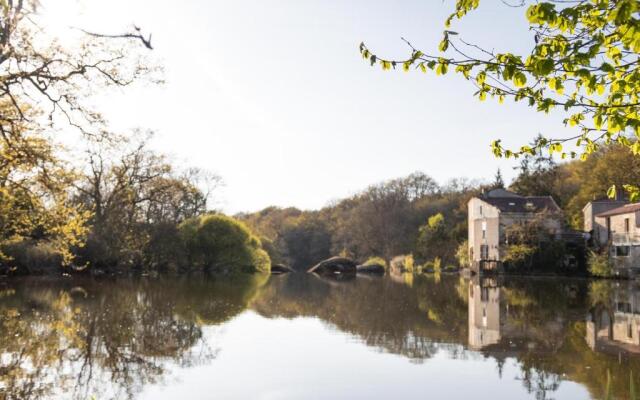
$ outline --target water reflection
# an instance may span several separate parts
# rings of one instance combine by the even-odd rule
[[[527,398],[604,398],[607,384],[614,398],[631,399],[630,384],[640,387],[640,286],[630,283],[561,279],[463,279],[452,275],[399,278],[360,277],[346,281],[324,280],[305,273],[274,277],[244,276],[233,279],[191,278],[170,279],[64,280],[30,279],[0,282],[0,399],[78,398],[143,398],[146,389],[162,385],[177,387],[171,376],[180,371],[215,371],[226,382],[244,378],[236,360],[218,355],[252,349],[246,357],[259,368],[262,376],[250,378],[268,383],[292,372],[271,367],[276,363],[272,349],[255,346],[253,332],[269,331],[280,337],[277,365],[293,365],[299,356],[291,342],[318,349],[315,355],[332,365],[356,364],[359,369],[373,368],[366,362],[348,357],[347,352],[363,346],[381,355],[393,354],[411,362],[403,366],[386,357],[374,359],[384,370],[394,364],[393,376],[421,376],[419,368],[427,370],[448,360],[456,363],[455,369],[436,369],[435,381],[456,381],[461,376],[484,376],[480,390],[494,390],[497,398]],[[244,334],[233,338],[233,352],[211,332],[214,327],[224,329],[255,314]],[[362,386],[350,380],[351,396],[375,387],[374,394],[394,391],[394,379],[370,381],[363,377]],[[308,392],[297,392],[297,397],[318,397],[334,395],[312,385],[319,371],[302,371]],[[405,398],[424,394],[424,380],[407,381]],[[292,327],[305,326],[305,321],[322,321],[303,337],[288,336]],[[217,391],[208,372],[196,387],[215,397]],[[320,341],[322,331],[346,337],[347,341],[340,346]],[[446,386],[438,389],[443,396],[457,398],[455,386]],[[279,321],[289,321],[284,329]]]
[[[33,279],[6,283],[0,293],[0,398],[13,399],[41,399],[64,394],[64,398],[85,399],[92,397],[101,398],[134,398],[145,385],[159,383],[167,369],[166,361],[170,359],[173,365],[185,367],[208,363],[216,356],[216,344],[203,341],[202,324],[224,322],[244,309],[259,285],[254,277],[227,282],[195,280],[147,281],[68,281],[64,282]]]
[[[608,395],[622,399],[633,398],[631,391],[638,385],[637,376],[632,374],[640,365],[639,307],[640,287],[635,283],[604,281],[593,281],[513,279],[499,282],[494,279],[474,279],[469,286],[469,347],[499,361],[499,365],[511,356],[520,363],[522,383],[537,398],[546,398],[557,390],[563,380],[572,380],[584,384],[595,399]]]
[[[631,353],[640,355],[640,287],[635,284],[624,284],[605,282],[593,282],[593,304],[587,316],[586,329],[586,340],[590,348],[596,351],[617,355],[621,357]]]
[[[500,314],[500,288],[496,286],[492,280],[486,280],[485,284],[481,286],[477,278],[469,287],[469,299],[468,310],[469,332],[469,346],[473,349],[481,349],[486,346],[498,343],[501,337]]]

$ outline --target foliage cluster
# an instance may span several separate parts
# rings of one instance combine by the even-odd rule
[[[249,272],[270,272],[270,259],[266,251],[262,249],[261,242],[248,228],[245,224],[230,217],[222,215],[207,215],[189,219],[180,224],[180,235],[185,246],[189,267],[194,268],[203,268],[208,270],[226,272],[238,271]]]
[[[556,271],[561,269],[564,265],[564,260],[567,253],[563,242],[555,240],[553,233],[547,225],[548,216],[543,213],[538,215],[533,219],[522,224],[514,224],[507,227],[504,232],[505,253],[503,259],[506,268],[510,269],[525,270],[534,268],[542,270],[549,270]]]
[[[363,265],[367,266],[370,265],[380,265],[387,269],[387,262],[383,258],[373,256],[375,257],[371,257],[365,261]]]
[[[469,246],[468,240],[463,240],[458,246],[456,250],[455,257],[460,267],[470,267]]]
[[[589,251],[587,261],[588,270],[591,275],[599,277],[610,277],[614,276],[614,272],[613,265],[611,262],[607,253],[598,253],[594,251]]]

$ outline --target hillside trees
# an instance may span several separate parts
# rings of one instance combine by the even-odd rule
[[[426,174],[417,172],[402,178],[393,179],[373,185],[350,197],[334,203],[318,211],[303,211],[291,208],[281,209],[271,207],[256,213],[238,215],[255,231],[264,237],[263,243],[272,243],[274,247],[270,252],[272,259],[288,264],[297,269],[306,269],[332,255],[343,255],[364,263],[370,257],[376,256],[388,261],[399,254],[410,254],[419,250],[417,244],[420,233],[420,227],[429,216],[442,213],[447,222],[439,237],[434,239],[434,243],[448,245],[442,248],[447,254],[447,260],[451,259],[458,242],[466,238],[466,202],[477,190],[477,183],[462,179],[450,182],[442,187]],[[438,249],[421,247],[425,257],[431,257],[427,253]]]

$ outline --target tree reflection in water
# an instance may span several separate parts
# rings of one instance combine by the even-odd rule
[[[100,398],[134,398],[144,385],[160,382],[169,362],[186,367],[210,362],[217,352],[215,343],[208,343],[203,339],[202,325],[225,322],[243,310],[265,278],[261,276],[241,276],[233,279],[127,280],[107,281],[77,280],[64,282],[35,279],[8,282],[0,292],[0,398],[15,399],[40,399],[63,393],[75,399]]]
[[[565,379],[585,385],[594,398],[603,398],[607,375],[611,375],[611,391],[615,398],[630,399],[630,371],[639,371],[632,376],[640,378],[640,288],[630,283],[561,279],[462,279],[456,276],[416,276],[411,280],[360,276],[348,281],[325,280],[305,273],[274,277],[244,275],[233,279],[191,278],[169,279],[65,280],[30,279],[4,282],[0,292],[0,398],[15,399],[48,398],[60,393],[76,399],[85,399],[95,394],[98,398],[134,398],[147,385],[163,382],[175,367],[189,367],[211,364],[220,350],[213,336],[204,334],[203,327],[223,324],[249,308],[265,318],[312,318],[324,321],[330,329],[338,330],[379,351],[401,355],[416,363],[425,362],[439,353],[460,360],[495,359],[499,375],[507,363],[516,365],[523,388],[539,399],[552,398]],[[255,360],[267,369],[270,360]]]

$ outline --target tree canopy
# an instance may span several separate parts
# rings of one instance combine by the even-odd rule
[[[528,54],[518,54],[488,50],[464,40],[451,26],[480,5],[480,0],[457,0],[454,11],[445,22],[445,28],[437,55],[421,51],[405,40],[412,53],[405,60],[391,60],[377,55],[362,42],[360,46],[361,55],[373,65],[380,65],[384,71],[401,66],[406,72],[415,69],[425,72],[432,70],[439,75],[447,74],[450,69],[461,75],[478,89],[475,94],[481,102],[491,96],[501,103],[507,98],[523,102],[545,114],[557,109],[565,114],[564,124],[577,129],[575,136],[561,138],[539,137],[533,145],[524,145],[516,149],[503,148],[500,138],[493,141],[490,148],[497,157],[517,158],[526,154],[533,155],[543,149],[562,158],[586,159],[604,144],[616,142],[626,147],[636,156],[640,155],[640,115],[640,69],[640,3],[636,0],[589,0],[565,1],[559,0],[535,1],[523,0],[515,6],[526,8],[526,15],[532,35],[532,48]],[[625,182],[624,187],[630,194],[632,200],[640,199],[640,190],[635,182]],[[575,146],[575,151],[564,147],[567,142]],[[615,193],[616,187],[611,187],[609,194]]]

